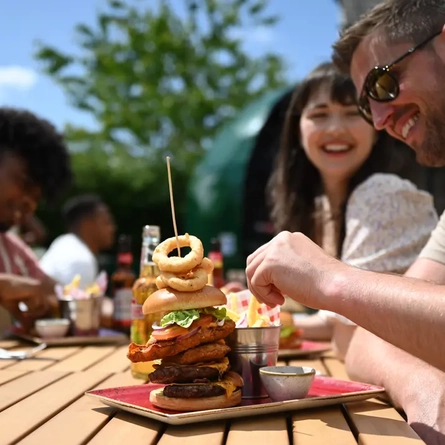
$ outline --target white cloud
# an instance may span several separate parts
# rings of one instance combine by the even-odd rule
[[[38,74],[34,70],[24,67],[16,65],[12,65],[8,66],[0,66],[0,89],[3,93],[7,91],[14,90],[26,91],[32,88],[36,83],[38,78]]]

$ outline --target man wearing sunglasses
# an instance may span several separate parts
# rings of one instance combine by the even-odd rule
[[[396,402],[404,408],[412,425],[427,443],[445,443],[445,347],[443,341],[445,330],[445,215],[421,255],[407,273],[408,277],[381,274],[355,269],[329,256],[302,234],[283,232],[248,258],[246,271],[249,288],[258,299],[271,305],[282,304],[286,295],[310,307],[334,311],[350,319],[363,328],[357,330],[347,356],[347,365],[353,376],[372,381],[383,385]],[[413,147],[420,163],[433,166],[445,166],[445,91],[443,84],[445,77],[445,2],[441,0],[386,0],[371,11],[345,32],[334,47],[334,61],[351,75],[359,93],[359,107],[364,118],[379,130],[383,130]]]

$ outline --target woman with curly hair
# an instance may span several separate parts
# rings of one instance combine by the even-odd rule
[[[12,227],[20,224],[33,214],[41,200],[52,202],[62,195],[71,184],[72,176],[69,153],[62,136],[51,123],[27,111],[10,108],[0,108],[0,328],[6,324],[6,313],[1,311],[2,307],[7,310],[27,327],[32,319],[45,313],[48,309],[48,296],[53,294],[55,282],[40,270],[37,259],[29,247],[10,231]],[[20,311],[18,306],[21,301],[26,303],[29,311],[25,314]]]

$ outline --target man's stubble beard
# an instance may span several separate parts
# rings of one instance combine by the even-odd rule
[[[421,144],[415,148],[417,161],[422,165],[433,167],[441,167],[445,166],[445,93],[442,87],[442,80],[445,75],[445,65],[443,60],[434,52],[430,52],[433,58],[431,70],[434,75],[429,83],[426,85],[422,95],[426,100],[428,107],[423,114],[425,121],[425,137]]]
[[[423,165],[433,167],[440,167],[445,166],[445,113],[431,111],[427,117],[426,115],[426,135],[423,142],[415,149],[417,162]]]

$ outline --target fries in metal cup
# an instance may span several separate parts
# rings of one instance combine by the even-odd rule
[[[229,357],[232,369],[243,377],[244,383],[242,390],[242,397],[246,399],[268,397],[267,393],[262,384],[259,374],[259,367],[276,365],[278,353],[280,330],[279,307],[271,308],[261,303],[247,290],[237,293],[228,293],[227,298],[226,314],[236,323],[236,328],[233,333],[229,335],[227,342],[231,350]]]

